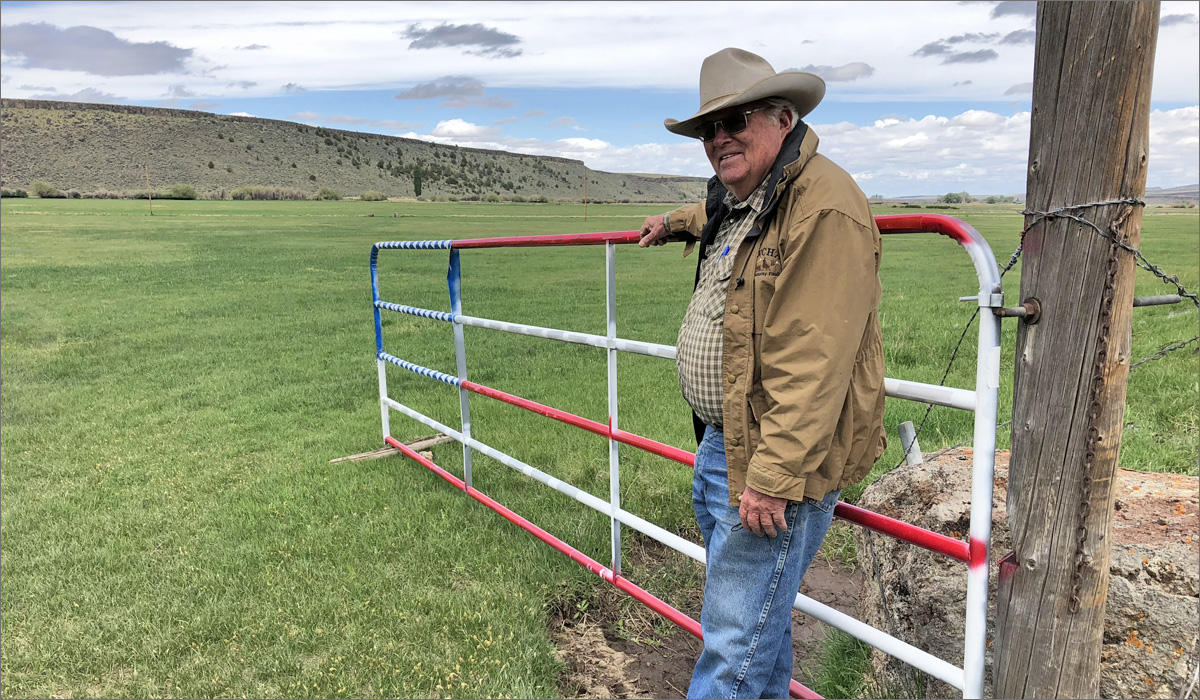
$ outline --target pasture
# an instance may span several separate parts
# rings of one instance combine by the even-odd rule
[[[547,626],[554,607],[583,600],[601,581],[404,458],[330,465],[331,459],[381,447],[368,262],[370,245],[379,240],[456,238],[633,229],[662,205],[589,205],[573,205],[326,202],[155,202],[152,218],[144,201],[3,200],[0,244],[2,531],[0,630],[3,696],[123,697],[552,697],[561,694]],[[882,318],[888,376],[938,384],[974,307],[957,299],[978,291],[967,257],[949,239],[928,235],[884,238]],[[468,315],[604,334],[604,251],[599,247],[463,251],[463,311]],[[602,422],[606,415],[604,350],[467,328],[470,379]],[[1197,467],[1197,357],[1194,345],[1137,368],[1130,377],[1122,467],[1195,475]],[[604,498],[608,492],[605,440],[477,395],[471,404],[474,437]],[[624,245],[617,250],[618,334],[625,338],[672,344],[691,289],[695,258],[680,259],[680,245],[644,250]],[[608,520],[476,453],[475,486],[601,562],[608,560]],[[669,360],[620,356],[620,427],[679,447],[693,448],[690,419]],[[622,503],[628,509],[676,532],[691,527],[689,470],[674,463],[622,447]],[[383,299],[446,311],[446,251],[385,251],[379,261]],[[1141,250],[1194,292],[1198,287],[1195,210],[1148,209]],[[384,347],[393,355],[443,372],[455,371],[450,325],[385,312]],[[1197,308],[1188,303],[1134,311],[1133,361],[1197,334]],[[449,425],[458,426],[458,395],[451,387],[390,367],[390,396]],[[1022,222],[1017,206],[979,205],[943,212],[965,219],[985,234],[1002,266],[1015,247]],[[940,407],[931,412],[919,437],[926,452],[970,440],[970,416]],[[923,419],[924,406],[889,399],[885,423],[891,443],[871,479],[901,460],[896,425]],[[1005,321],[1000,420],[1009,419],[1015,320]],[[949,373],[949,385],[974,385],[974,326]],[[670,602],[673,582],[633,570],[629,578]],[[462,452],[455,443],[434,448],[435,462],[460,474]],[[430,430],[393,413],[392,434],[406,442]],[[1139,270],[1138,295],[1174,292]],[[1005,277],[1006,302],[1017,303],[1020,264]]]

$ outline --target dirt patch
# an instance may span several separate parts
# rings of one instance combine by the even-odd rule
[[[563,601],[552,620],[553,639],[565,667],[559,685],[565,698],[664,698],[685,697],[693,665],[701,650],[701,642],[611,586],[605,585],[586,601]],[[698,621],[703,593],[703,569],[699,564],[649,539],[638,539],[628,553],[625,576]],[[845,613],[855,614],[862,573],[832,557],[818,556],[806,575],[800,592]],[[793,637],[798,674],[815,653],[826,632],[824,624],[798,612],[793,612]]]

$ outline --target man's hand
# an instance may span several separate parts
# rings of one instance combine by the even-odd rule
[[[739,515],[743,526],[758,536],[776,537],[780,531],[787,531],[787,526],[785,516],[785,510],[788,500],[760,493],[750,487],[746,487],[740,500]]]
[[[639,241],[639,247],[660,246],[668,243],[668,239],[669,233],[663,223],[665,215],[650,216],[646,218],[641,229],[641,237]]]

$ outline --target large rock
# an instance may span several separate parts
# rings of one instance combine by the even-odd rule
[[[1200,533],[1197,478],[1117,470],[1110,581],[1101,662],[1100,694],[1107,698],[1179,698],[1197,666],[1200,593]],[[865,573],[859,614],[865,621],[954,664],[962,666],[966,578],[966,565],[941,555],[860,528],[857,555]],[[971,450],[954,450],[918,466],[902,466],[881,478],[863,493],[859,506],[956,538],[965,539],[969,528]],[[987,674],[985,696],[992,696],[991,669],[995,614],[997,561],[1013,549],[1003,508],[1008,477],[1008,452],[997,452],[989,586]],[[873,661],[877,681],[893,694],[919,686],[910,667],[876,650]],[[959,697],[961,692],[935,679],[926,679],[926,697]]]

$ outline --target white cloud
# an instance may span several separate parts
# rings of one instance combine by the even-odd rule
[[[843,84],[861,99],[914,98],[994,99],[1008,86],[1032,79],[1033,45],[995,43],[996,60],[971,65],[971,85],[950,90],[953,82],[960,81],[962,68],[912,56],[922,45],[943,37],[1007,35],[1032,28],[1028,15],[1006,14],[992,18],[989,3],[902,2],[738,3],[736,12],[723,3],[698,3],[682,14],[676,3],[640,2],[635,10],[603,3],[348,3],[249,2],[232,5],[158,2],[62,2],[5,5],[5,26],[41,22],[90,26],[119,33],[122,40],[137,45],[161,42],[190,51],[208,70],[190,80],[189,90],[218,99],[231,83],[256,86],[239,89],[259,97],[298,81],[310,91],[366,86],[401,90],[447,75],[469,75],[492,87],[613,87],[694,89],[697,67],[705,56],[724,45],[744,46],[762,53],[778,69],[819,63],[858,79]],[[519,37],[521,55],[493,61],[457,50],[438,50],[436,59],[397,36],[412,27],[479,26]],[[1160,32],[1156,54],[1155,99],[1193,101],[1197,93],[1196,23]],[[108,88],[134,100],[161,97],[164,83],[137,76],[118,76]],[[60,93],[86,88],[81,76],[53,70]],[[1195,14],[1193,2],[1163,2],[1162,16]],[[18,83],[47,84],[31,75],[34,70],[7,61],[4,70],[18,73]],[[795,40],[796,26],[821,27],[804,42]],[[270,50],[246,50],[264,46],[264,37],[270,37]],[[696,37],[721,37],[707,42]]]
[[[461,119],[456,118],[438,122],[430,136],[452,139],[474,139],[493,138],[500,134],[500,130],[493,127],[489,127],[476,124]]]

